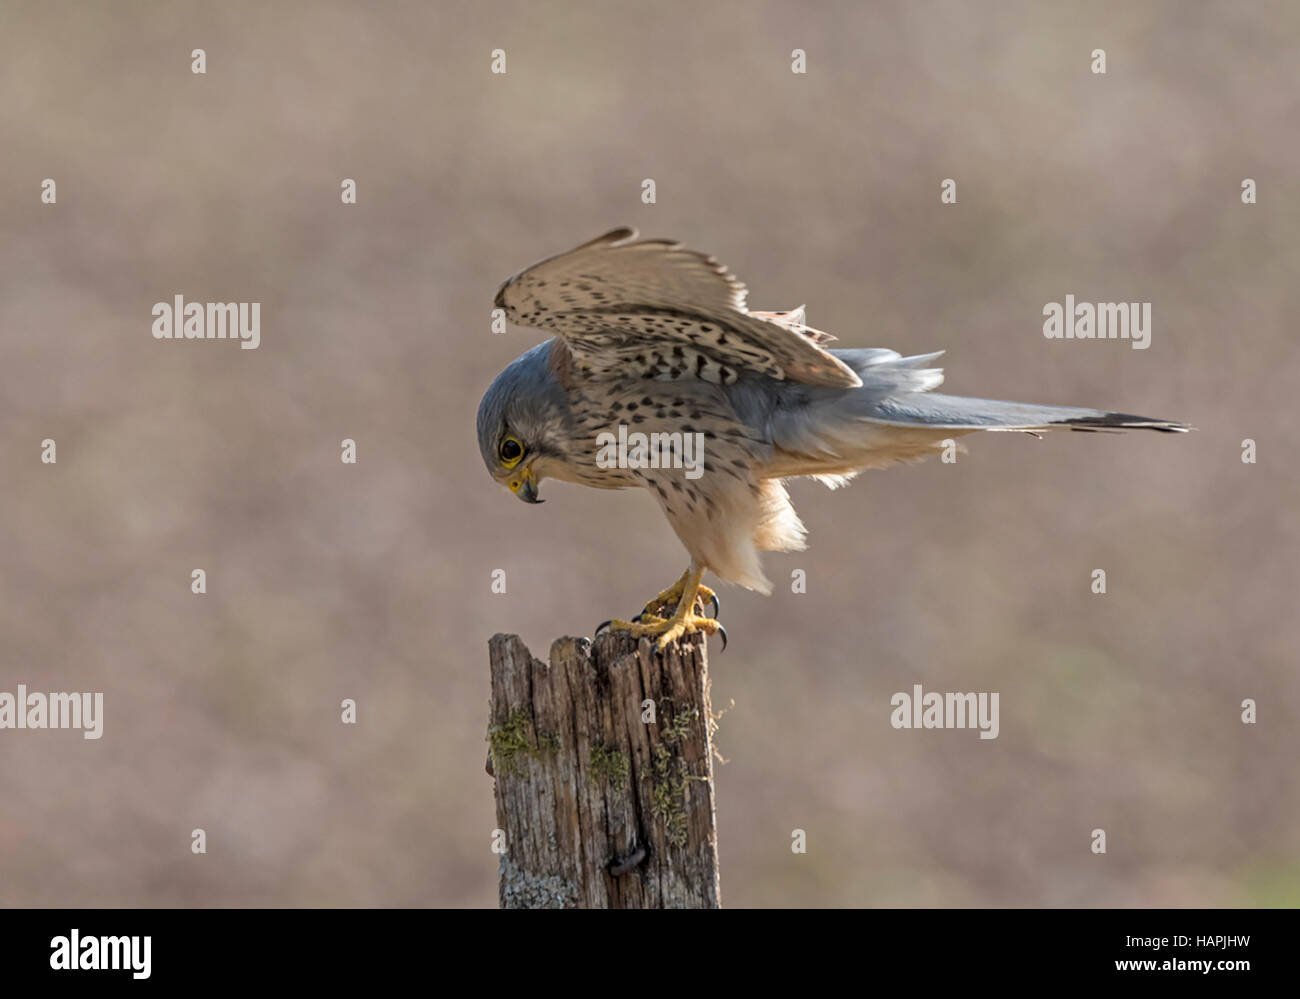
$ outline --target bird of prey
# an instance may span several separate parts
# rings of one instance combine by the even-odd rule
[[[704,573],[768,594],[758,552],[803,550],[806,532],[789,501],[783,480],[808,475],[835,489],[862,471],[940,453],[945,440],[978,431],[1017,431],[1145,429],[1172,432],[1190,429],[1176,422],[1099,410],[958,397],[932,392],[944,380],[941,369],[929,366],[943,351],[907,357],[886,348],[827,349],[833,337],[804,325],[801,312],[754,312],[746,308],[746,288],[713,258],[666,240],[638,240],[636,231],[625,226],[529,267],[501,284],[494,301],[511,321],[555,335],[517,358],[492,382],[477,411],[477,433],[482,456],[492,477],[525,502],[538,503],[538,485],[547,477],[599,488],[642,487],[651,491],[691,558],[688,570],[632,620],[607,621],[609,628],[656,638],[659,649],[689,633],[719,631],[717,598],[701,581]],[[612,461],[611,439],[627,440],[629,431],[663,443],[697,439],[703,456],[693,473],[641,454]],[[705,603],[713,602],[714,617],[704,616]]]

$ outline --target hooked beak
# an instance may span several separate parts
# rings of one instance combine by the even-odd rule
[[[523,501],[533,504],[539,504],[545,502],[538,497],[538,483],[531,466],[514,474],[508,482],[508,488]]]

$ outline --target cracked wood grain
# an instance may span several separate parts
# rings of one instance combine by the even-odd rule
[[[517,635],[498,634],[490,640],[491,687],[488,772],[493,775],[498,826],[504,833],[504,850],[499,859],[499,900],[502,908],[716,908],[720,906],[711,738],[714,726],[703,637],[696,636],[656,653],[650,640],[605,633],[595,641],[565,637],[553,643],[547,663],[535,658]],[[643,721],[646,700],[653,700],[654,722]]]

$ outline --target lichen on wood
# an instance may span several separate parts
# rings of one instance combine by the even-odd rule
[[[711,736],[715,723],[711,708],[704,639],[698,635],[657,653],[651,641],[606,633],[594,642],[567,637],[552,644],[548,663],[536,659],[516,635],[497,635],[489,642],[492,690],[488,733],[499,827],[504,833],[504,851],[499,860],[499,903],[505,908],[716,908],[719,902]],[[645,700],[655,702],[654,721],[642,721]]]

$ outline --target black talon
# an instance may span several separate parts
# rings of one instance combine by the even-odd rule
[[[598,636],[602,630],[608,627],[612,623],[612,619],[603,622],[596,627],[593,637]]]
[[[711,600],[714,610],[713,616],[715,619],[719,617],[720,613],[720,602],[715,591],[711,596]]]
[[[720,623],[717,630],[722,639],[722,648],[720,651],[726,652],[728,638],[726,630]]]

